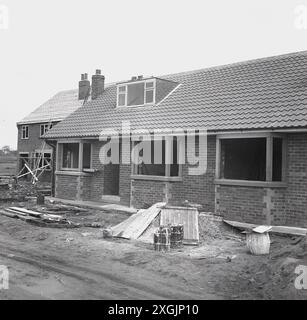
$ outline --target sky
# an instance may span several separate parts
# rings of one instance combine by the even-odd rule
[[[228,1],[182,0],[96,0],[79,1],[75,0],[26,0],[0,0],[0,146],[8,145],[17,148],[17,134],[16,123],[59,91],[77,88],[81,73],[88,73],[90,77],[97,69],[101,69],[106,78],[106,82],[120,81],[135,75],[160,75],[197,69],[292,52],[307,50],[307,0],[259,0],[255,1],[237,0]]]

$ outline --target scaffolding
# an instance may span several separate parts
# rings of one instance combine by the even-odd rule
[[[36,152],[34,152],[34,156],[19,157],[19,161],[22,161],[21,169],[20,170],[16,177],[16,181],[18,184],[18,180],[25,177],[31,177],[31,182],[34,186],[39,182],[39,178],[47,171],[52,171],[53,166],[52,159],[52,153],[46,151],[46,142],[44,141],[41,148]],[[52,124],[51,120],[49,120],[47,130],[51,129]],[[50,153],[50,157],[45,157],[45,153]]]

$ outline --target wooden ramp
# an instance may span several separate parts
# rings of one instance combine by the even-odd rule
[[[160,225],[173,225],[182,224],[184,229],[184,239],[183,243],[186,244],[196,245],[199,244],[199,231],[198,216],[199,214],[197,208],[183,207],[173,207],[172,206],[163,208],[161,212],[161,216]]]
[[[113,236],[122,238],[131,239],[135,239],[139,238],[148,227],[155,218],[157,217],[161,210],[161,207],[165,205],[165,203],[158,203],[147,209],[141,209],[135,214],[131,216],[126,220],[112,228]]]

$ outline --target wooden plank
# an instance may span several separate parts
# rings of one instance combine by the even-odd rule
[[[140,213],[136,214],[138,215],[134,221],[130,224],[128,226],[121,236],[125,238],[136,239],[146,230],[149,225],[156,217],[160,212],[161,210],[159,206],[157,206],[161,203],[154,205],[148,209],[144,210],[140,210]]]
[[[140,210],[135,214],[115,227],[111,228],[113,232],[113,236],[118,237],[129,239],[135,239],[139,238],[142,234],[148,227],[153,220],[157,217],[161,210],[161,206],[165,203],[157,203],[148,209],[144,209]]]
[[[266,232],[271,231],[272,227],[273,226],[260,225],[262,226],[259,226],[253,229],[253,232],[259,233],[263,233]]]
[[[19,212],[15,210],[14,210],[11,208],[5,208],[5,211],[13,213],[20,215],[28,216],[27,215],[27,214],[23,212]]]
[[[279,233],[284,234],[288,234],[302,236],[306,236],[307,234],[307,229],[305,228],[296,227],[282,226],[272,226],[271,232]],[[234,227],[236,227],[242,229],[246,229],[251,230],[257,227],[257,225],[253,224],[246,223],[234,221],[226,220],[222,220],[226,223]]]
[[[10,207],[9,209],[19,212],[24,213],[24,214],[33,216],[38,217],[42,215],[42,213],[36,212],[31,210],[23,209],[25,208],[15,207]]]
[[[115,226],[111,228],[113,232],[113,236],[119,236],[119,234],[123,232],[128,225],[137,217],[137,213],[136,213],[132,215],[127,219]]]

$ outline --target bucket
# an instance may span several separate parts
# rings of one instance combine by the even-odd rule
[[[157,251],[163,251],[167,252],[170,251],[170,234],[171,236],[170,228],[166,226],[160,226],[158,230],[154,234],[154,249]]]
[[[45,203],[45,198],[43,194],[39,193],[37,196],[37,205],[44,205]]]
[[[262,233],[250,232],[252,233],[246,233],[246,243],[248,248],[252,254],[257,255],[262,255],[269,254],[270,246],[270,238],[268,232]]]
[[[172,225],[170,228],[171,232],[170,239],[170,247],[173,248],[179,248],[183,247],[184,230],[182,224],[177,224],[179,225]]]

